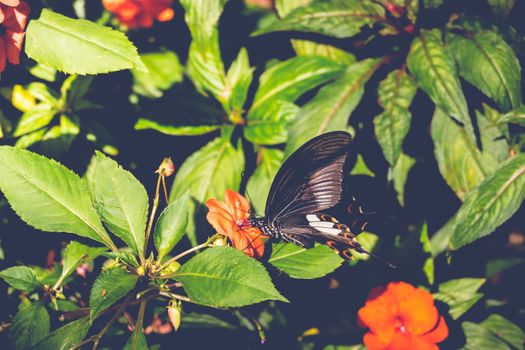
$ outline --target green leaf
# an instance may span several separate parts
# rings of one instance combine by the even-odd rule
[[[474,145],[476,141],[473,128],[469,114],[467,104],[464,96],[461,87],[453,57],[447,48],[443,45],[441,32],[436,29],[431,30],[423,30],[420,36],[413,41],[407,60],[408,67],[410,71],[415,78],[418,86],[422,88],[439,109],[443,110],[448,115],[454,118],[464,125],[467,135]]]
[[[323,245],[316,245],[314,248],[308,249],[303,248],[291,243],[278,243],[272,245],[272,253],[268,261],[272,265],[292,278],[305,279],[313,279],[322,277],[332,272],[342,264],[343,260],[328,247]]]
[[[329,0],[325,1],[317,0],[311,2],[307,5],[298,7],[289,12],[283,19],[257,31],[252,35],[258,35],[278,31],[292,31],[311,32],[341,38],[346,38],[351,37],[359,33],[361,28],[365,25],[371,26],[376,22],[381,19],[384,14],[383,8],[379,5],[368,1],[354,0]]]
[[[207,314],[203,314],[192,312],[184,315],[184,322],[181,323],[181,329],[187,328],[208,329],[215,329],[219,328],[224,329],[235,330],[238,328],[233,325],[214,316]]]
[[[40,82],[31,82],[27,87],[27,91],[34,97],[38,100],[50,106],[57,106],[57,101],[59,97],[57,93],[52,89],[45,84]]]
[[[518,265],[522,264],[525,260],[521,258],[504,258],[502,259],[496,259],[488,261],[485,270],[485,274],[487,278],[491,278],[501,273],[506,270]]]
[[[9,337],[14,349],[19,350],[30,350],[33,346],[44,338],[50,332],[50,317],[44,306],[39,302],[22,302],[19,306],[18,311],[12,322],[12,325],[9,331]]]
[[[391,167],[388,176],[389,180],[393,182],[393,187],[396,192],[399,203],[403,206],[405,205],[405,188],[408,178],[410,171],[415,164],[417,160],[403,153],[401,153],[398,158],[395,166]]]
[[[130,337],[123,348],[123,350],[149,350],[148,346],[147,341],[142,328],[135,327]]]
[[[91,309],[90,316],[91,320],[93,320],[99,316],[104,310],[111,306],[133,289],[138,279],[137,275],[135,275],[127,271],[120,268],[112,268],[101,273],[94,283],[90,293],[89,304]]]
[[[89,262],[93,260],[101,254],[106,251],[106,247],[92,247],[79,243],[75,241],[71,241],[64,250],[63,255],[63,265],[61,275],[61,279],[65,278],[75,271],[77,267],[85,263]]]
[[[146,224],[148,208],[148,196],[142,184],[129,172],[125,170],[116,162],[102,153],[96,151],[96,156],[92,165],[92,176],[88,177],[88,184],[96,210],[111,232],[120,238],[136,253],[140,256],[144,257],[144,245]]]
[[[462,201],[470,191],[477,187],[480,182],[487,176],[494,172],[497,166],[495,159],[487,152],[481,153],[477,147],[476,143],[472,143],[465,129],[439,109],[436,109],[432,120],[431,129],[432,138],[434,143],[434,151],[440,172],[447,183]]]
[[[14,266],[1,271],[0,272],[0,277],[13,288],[26,292],[30,292],[39,286],[37,279],[36,273],[30,267],[24,266]]]
[[[495,101],[503,111],[508,111],[521,105],[521,86],[520,81],[521,73],[520,64],[512,49],[496,32],[490,31],[481,31],[462,35],[460,34],[447,33],[446,37],[447,45],[454,56],[459,70],[459,74],[469,82]]]
[[[523,349],[523,334],[519,328],[513,324],[507,321],[500,316],[496,315],[492,315],[487,320],[480,324],[476,324],[471,322],[464,322],[461,324],[467,340],[465,346],[460,350],[512,350],[510,348],[500,335],[503,331],[506,335],[511,333],[511,337],[514,337],[521,333],[521,339],[519,339],[519,346],[515,349]],[[501,328],[502,326],[507,328],[510,324],[511,329]],[[493,318],[489,321],[490,318],[494,316],[498,318]],[[495,325],[499,328],[494,328]]]
[[[492,314],[485,320],[480,324],[485,328],[491,331],[495,335],[499,338],[512,346],[517,349],[523,349],[523,342],[525,338],[525,334],[520,327],[501,316],[497,314]]]
[[[167,207],[163,211],[159,217],[154,232],[154,243],[158,253],[158,257],[159,261],[172,250],[184,235],[189,220],[188,215],[190,202],[189,192],[185,192],[182,196],[178,198]]]
[[[336,47],[330,45],[318,43],[311,41],[307,40],[291,39],[292,45],[297,55],[298,56],[315,55],[319,56],[323,56],[331,59],[336,62],[348,66],[356,62],[356,57],[352,54]]]
[[[312,2],[312,0],[275,0],[274,2],[275,8],[279,17],[284,17],[290,12],[295,9],[299,7],[305,6]]]
[[[288,134],[289,123],[295,118],[299,111],[299,107],[294,104],[294,103],[282,100],[276,100],[272,103],[258,108],[249,114],[249,119],[248,123],[243,129],[246,139],[256,144],[273,145],[286,142]]]
[[[487,281],[483,278],[462,278],[448,281],[440,284],[438,288],[438,292],[433,294],[434,298],[448,304],[449,306],[449,313],[453,319],[457,319],[472,307],[476,302],[482,298],[483,294],[477,292],[480,287]]]
[[[434,262],[433,257],[431,253],[431,246],[428,234],[428,227],[426,221],[421,230],[420,237],[420,242],[422,245],[422,250],[429,255],[425,260],[423,266],[423,271],[425,274],[430,285],[434,285]]]
[[[137,69],[132,69],[133,79],[133,91],[140,95],[151,98],[158,98],[163,95],[163,91],[167,90],[177,83],[183,80],[183,68],[176,53],[168,50],[164,50],[157,52],[153,52],[141,55],[141,59],[149,72],[145,72]]]
[[[350,174],[353,175],[362,175],[367,176],[374,177],[375,175],[372,170],[370,170],[361,154],[358,154],[356,160],[356,161],[352,169]]]
[[[431,237],[430,242],[432,251],[432,255],[435,257],[444,252],[448,247],[450,239],[454,230],[455,222],[457,216],[455,215],[451,218]]]
[[[512,123],[517,124],[523,126],[525,126],[525,105],[522,106],[512,111],[505,114],[501,117],[500,123]]]
[[[229,109],[240,113],[242,110],[247,97],[248,93],[253,77],[254,68],[250,67],[247,50],[245,48],[241,48],[237,57],[231,65],[226,76],[226,87],[223,95],[225,100],[229,101]]]
[[[497,17],[504,18],[508,16],[514,6],[515,2],[515,0],[487,0],[488,4],[492,7],[492,11]]]
[[[207,200],[211,198],[222,198],[226,189],[238,190],[241,180],[241,175],[244,168],[244,157],[242,148],[239,145],[237,149],[225,138],[217,138],[212,141],[186,159],[178,171],[171,190],[170,197],[170,202],[180,197],[189,189],[191,198],[189,209],[189,220],[187,230],[187,235],[190,241],[193,245],[197,244],[196,228],[199,228],[198,232],[204,232],[209,229],[207,225],[201,225],[201,223],[206,211],[202,205]]]
[[[510,148],[507,140],[509,139],[509,129],[507,125],[499,123],[501,116],[498,112],[487,105],[483,104],[485,114],[476,111],[477,122],[481,141],[481,146],[484,152],[491,154],[498,163],[500,163],[508,158]]]
[[[468,194],[463,204],[460,208],[457,214],[456,226],[452,235],[450,244],[452,249],[456,250],[463,246],[491,233],[499,226],[512,216],[519,208],[525,196],[525,155],[519,155],[501,164],[499,168],[493,174],[488,177],[475,189]]]
[[[41,104],[23,114],[20,119],[14,132],[13,136],[17,137],[28,134],[34,131],[44,127],[48,125],[51,121],[56,113],[56,110],[52,109],[49,105]]]
[[[379,241],[379,237],[375,234],[366,231],[362,231],[357,237],[357,240],[367,251],[372,252]],[[354,250],[351,250],[351,254],[355,259],[350,262],[352,265],[357,263],[362,260],[362,261],[366,261],[370,259],[370,255],[364,253],[360,253]]]
[[[55,161],[25,150],[16,149],[8,146],[0,146],[0,164],[2,168],[8,170],[0,172],[0,188],[8,200],[11,206],[26,223],[40,230],[52,232],[67,232],[90,238],[114,248],[114,245],[104,229],[92,205],[88,191],[82,179],[65,167]]]
[[[105,73],[124,69],[135,68],[146,71],[145,67],[142,63],[136,49],[123,33],[86,20],[80,19],[75,20],[44,8],[39,19],[30,21],[26,31],[25,51],[28,56],[38,62],[69,74],[94,74]]]
[[[283,153],[280,149],[261,148],[258,153],[258,165],[255,171],[248,181],[246,188],[246,191],[251,200],[256,213],[263,215],[265,210],[265,203],[273,180],[283,161]]]
[[[399,157],[402,152],[402,145],[405,137],[410,127],[411,115],[409,108],[415,95],[417,88],[411,79],[404,70],[394,70],[379,84],[378,91],[379,104],[383,107],[384,112],[374,118],[375,134],[385,157],[391,166],[395,166]]]
[[[43,128],[38,130],[22,136],[18,138],[15,144],[15,147],[21,149],[25,149],[42,140],[43,136],[47,133],[47,129]]]
[[[256,303],[266,300],[273,300],[288,301],[275,288],[268,274],[262,265],[254,259],[247,256],[237,249],[226,247],[217,247],[208,249],[192,258],[178,270],[174,278],[182,283],[185,291],[194,302],[205,305],[219,307],[238,307]]]
[[[167,135],[179,136],[183,135],[188,136],[194,136],[207,134],[220,128],[220,125],[199,125],[195,126],[189,125],[183,125],[179,126],[162,124],[156,121],[148,119],[143,118],[139,118],[134,127],[137,130],[145,130],[150,129],[155,130]]]
[[[68,350],[81,342],[87,334],[91,325],[89,317],[85,317],[69,323],[55,330],[47,335],[43,340],[36,344],[33,350]]]
[[[380,61],[373,59],[366,59],[350,66],[333,82],[321,88],[314,98],[302,107],[296,118],[290,126],[289,139],[285,149],[285,156],[289,156],[304,143],[315,136],[331,131],[340,130],[345,130],[347,126],[349,116],[353,111],[363,96],[364,90],[364,85],[379,66]]]

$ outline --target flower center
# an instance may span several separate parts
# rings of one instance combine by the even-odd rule
[[[400,332],[401,333],[407,333],[407,330],[401,318],[396,318],[395,323],[394,323],[396,331]]]
[[[249,226],[250,226],[250,221],[247,219],[238,219],[237,221],[236,219],[236,224],[240,229],[245,228]]]

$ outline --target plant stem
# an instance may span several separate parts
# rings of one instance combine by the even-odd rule
[[[143,254],[145,254],[147,250],[149,238],[151,233],[152,228],[155,215],[158,207],[159,201],[160,184],[161,180],[161,176],[159,175],[157,182],[155,195],[151,212],[146,232],[145,240],[144,245]],[[144,265],[144,259],[142,256],[141,259],[142,265]]]
[[[165,262],[160,268],[159,271],[160,271],[165,268],[173,262],[185,256],[203,248],[205,248],[209,246],[209,240],[206,242],[189,249],[179,254]]]
[[[193,303],[193,301],[188,297],[177,294],[170,292],[165,291],[161,291],[160,290],[159,295],[167,297],[173,299],[181,300],[182,301],[189,302]]]
[[[169,197],[167,192],[167,188],[165,180],[165,176],[161,176],[163,187],[165,199],[166,205],[167,207],[169,204]]]

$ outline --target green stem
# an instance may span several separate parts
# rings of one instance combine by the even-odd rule
[[[179,254],[165,262],[159,269],[159,271],[161,271],[168,266],[173,262],[185,256],[203,248],[209,247],[209,240],[206,241],[206,242],[189,249]]]
[[[155,195],[151,212],[146,233],[144,245],[143,254],[145,254],[147,250],[149,238],[150,236],[156,212],[158,207],[159,201],[160,184],[161,180],[161,176],[159,175],[157,182]],[[144,264],[144,258],[142,256],[141,260],[143,266]]]

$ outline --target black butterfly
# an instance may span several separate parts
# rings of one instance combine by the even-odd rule
[[[336,251],[344,258],[351,259],[350,249],[371,255],[355,240],[355,235],[347,225],[338,222],[334,217],[324,214],[323,211],[335,206],[341,199],[344,167],[352,139],[348,132],[336,131],[323,134],[312,139],[304,144],[287,159],[278,171],[270,189],[266,204],[265,216],[261,218],[250,218],[250,224],[261,229],[262,233],[274,239],[293,243],[302,247],[309,248],[317,242],[327,245]]]

